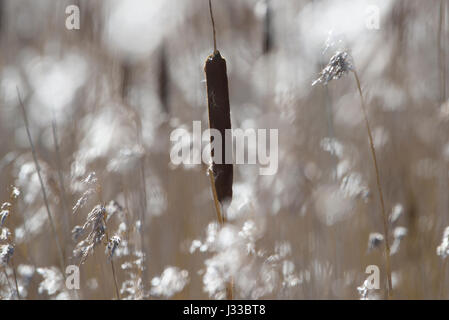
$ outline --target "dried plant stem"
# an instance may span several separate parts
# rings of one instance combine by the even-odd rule
[[[375,170],[376,178],[376,182],[379,195],[379,198],[381,205],[382,214],[384,230],[385,246],[385,253],[388,285],[387,292],[388,298],[391,299],[393,294],[392,287],[391,273],[390,256],[390,248],[388,236],[388,220],[387,215],[385,209],[384,201],[382,189],[380,181],[380,177],[377,159],[371,130],[366,111],[366,107],[363,96],[359,79],[357,73],[354,69],[353,71],[357,84],[358,90],[361,100],[361,108],[363,113],[364,119],[368,134],[370,146],[371,153],[373,160]]]
[[[46,208],[48,219],[51,227],[52,233],[55,239],[59,256],[61,270],[65,279],[64,257],[62,249],[56,230],[52,217],[49,205],[45,188],[40,172],[40,168],[36,153],[35,147],[34,146],[29,128],[29,125],[25,107],[21,98],[20,93],[18,87],[17,89],[18,99],[23,115],[26,130],[31,149],[33,158],[35,164],[36,170],[41,187],[44,201]]]
[[[129,209],[128,192],[122,177],[121,182],[121,188],[124,198],[124,208],[126,225],[128,226],[132,225],[130,223],[130,219],[129,214],[130,216]],[[126,240],[129,241],[129,237],[130,231],[129,233],[128,227],[125,233]]]
[[[221,205],[218,199],[218,198],[215,186],[215,180],[213,174],[213,172],[211,168],[208,169],[208,174],[210,178],[211,187],[212,189],[215,207],[217,215],[217,219],[221,227],[222,226],[223,226],[225,222],[225,219],[222,213],[221,209]]]
[[[147,210],[147,198],[145,166],[145,158],[146,160],[145,153],[140,160],[140,164],[141,188],[141,199],[140,222],[140,228],[139,232],[140,238],[141,250],[143,255],[142,258],[142,264],[143,268],[142,273],[142,285],[144,292],[146,287],[145,285],[147,278],[148,273],[147,272],[146,263],[147,259],[146,255],[147,253],[144,239],[145,239],[143,231],[145,226],[145,217]],[[142,136],[142,128],[139,124],[138,135],[138,143],[143,149]]]
[[[445,291],[445,284],[447,269],[446,271],[447,265],[447,259],[444,259],[441,265],[440,272],[441,270],[441,276],[439,284],[439,297],[441,300],[444,299]]]
[[[217,50],[216,35],[215,23],[214,20],[212,7],[211,0],[209,0],[209,8],[211,20],[213,32],[213,38],[214,50],[214,54]]]
[[[438,63],[439,71],[440,93],[440,103],[444,103],[446,99],[446,43],[445,28],[444,30],[445,24],[445,12],[446,0],[440,0],[439,18],[438,33]]]
[[[9,278],[6,271],[6,265],[3,269],[3,273],[5,277],[10,291],[11,291],[11,295],[12,295],[13,289],[9,280]]]
[[[205,65],[206,81],[207,86],[208,102],[209,128],[219,130],[222,135],[225,136],[225,130],[231,128],[230,117],[229,95],[227,75],[226,62],[221,56],[217,49],[215,25],[211,1],[209,0],[209,8],[213,33],[214,53],[207,58]],[[226,218],[222,210],[221,204],[224,200],[229,201],[232,197],[232,186],[233,170],[232,165],[217,165],[214,161],[208,170],[214,201],[215,208],[219,225],[222,228],[226,222]],[[226,297],[229,301],[233,299],[233,280],[232,276],[226,285]],[[223,146],[222,154],[225,155],[228,150],[229,146]],[[214,153],[212,150],[211,154],[212,160],[214,157]],[[218,179],[216,182],[214,172]],[[226,161],[221,162],[226,164]]]
[[[54,116],[52,122],[52,126],[53,140],[56,154],[57,170],[58,174],[59,186],[61,191],[60,194],[64,216],[65,234],[69,234],[70,230],[69,225],[70,227],[70,211],[69,213],[66,197],[66,193],[64,184],[62,160],[61,158],[58,140],[56,125],[56,121]]]
[[[119,300],[121,299],[119,290],[118,285],[115,269],[113,261],[113,257],[112,256],[110,260],[112,272],[114,283],[116,294],[117,299]],[[107,231],[107,227],[106,227],[105,234],[107,243],[109,243],[109,239],[110,239]],[[104,216],[103,218],[103,222],[105,226],[106,226],[106,221]]]
[[[226,221],[226,219],[221,209],[221,205],[218,199],[218,198],[215,186],[215,180],[213,174],[213,172],[211,168],[208,169],[208,174],[210,179],[211,187],[213,195],[215,207],[216,210],[218,223],[220,224],[220,227],[223,227]],[[233,279],[231,278],[226,287],[226,296],[228,300],[232,300],[233,298]]]
[[[111,265],[114,281],[115,288],[116,292],[117,299],[119,300],[121,299],[120,296],[120,292],[118,286],[117,278],[116,276],[114,264],[112,258],[111,261]]]
[[[118,287],[118,283],[112,257],[111,257],[110,261],[114,283],[117,299],[120,300],[120,293]],[[100,184],[98,184],[97,189],[97,193],[98,199],[101,205],[103,206],[102,188]],[[107,229],[107,225],[105,217],[105,215],[103,215],[102,220],[103,218],[103,223],[105,227],[106,244],[107,243],[108,245],[110,239],[108,233]]]
[[[139,231],[141,250],[143,254],[142,261],[143,268],[142,277],[142,282],[143,288],[145,291],[145,285],[147,277],[146,260],[146,246],[145,246],[143,230],[145,225],[145,217],[147,210],[147,198],[145,166],[145,162],[146,158],[145,153],[139,162],[140,180],[141,185],[140,192],[141,190],[140,199],[140,223],[141,227]],[[129,90],[130,82],[131,77],[132,79],[132,69],[129,63],[125,63],[121,65],[123,70],[122,91],[122,98],[125,106],[133,115],[135,121],[136,127],[136,132],[137,142],[138,146],[144,149],[143,143],[142,132],[143,132],[141,120],[136,111],[129,106],[127,102]]]
[[[14,281],[15,281],[16,293],[19,300],[21,299],[19,292],[17,278],[16,270],[12,259],[11,260],[11,267],[13,271]]]

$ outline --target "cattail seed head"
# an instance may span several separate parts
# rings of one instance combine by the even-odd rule
[[[226,162],[226,155],[232,155],[232,139],[225,139],[226,135],[226,129],[231,129],[230,105],[229,100],[228,80],[227,75],[226,60],[222,58],[218,50],[207,58],[205,65],[208,103],[209,125],[210,129],[215,129],[220,132],[222,139],[221,159],[214,159],[214,150],[212,150],[212,160],[213,158],[212,170],[214,175],[216,192],[218,200],[223,204],[224,201],[230,201],[232,197],[233,169],[233,165]],[[216,163],[215,160],[221,160],[220,163]],[[211,136],[211,144],[213,140]]]

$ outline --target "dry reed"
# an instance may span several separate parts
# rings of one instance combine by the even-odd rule
[[[222,140],[228,135],[227,130],[231,130],[231,124],[229,95],[226,60],[222,58],[217,48],[215,24],[212,7],[211,0],[209,0],[209,7],[213,33],[214,52],[206,60],[204,69],[206,77],[208,104],[209,128],[219,131]],[[232,154],[232,139],[230,145],[226,139],[222,142],[221,149],[221,159],[216,159],[215,154],[215,150],[211,150],[212,165],[209,174],[211,186],[213,194],[215,207],[217,214],[217,219],[221,227],[225,224],[226,218],[221,206],[232,201],[233,167],[232,163],[226,163],[227,158]],[[232,279],[227,285],[227,299],[231,300],[233,297]],[[211,135],[211,146],[213,142],[213,138]]]
[[[25,106],[24,105],[18,88],[16,88],[19,102],[19,105],[21,108],[27,134],[31,149],[37,175],[39,180],[44,201],[46,209],[47,215],[51,228],[52,233],[55,240],[59,256],[59,261],[62,273],[65,277],[64,257],[63,253],[53,220],[49,205],[45,188],[42,177],[40,172],[40,168],[38,160],[37,155],[31,135]]]

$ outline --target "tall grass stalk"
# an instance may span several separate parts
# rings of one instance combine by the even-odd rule
[[[110,261],[115,290],[116,296],[118,300],[121,300],[120,293],[118,286],[118,284],[115,267],[113,262],[113,258],[111,255]],[[96,190],[98,199],[102,207],[104,208],[104,204],[102,194],[102,188],[100,184],[98,184]],[[106,219],[105,215],[102,215],[102,217],[103,223],[105,227],[104,229],[104,233],[106,237],[106,243],[109,244],[110,239],[108,234],[107,227]]]
[[[209,129],[218,130],[222,137],[226,137],[226,131],[231,128],[230,106],[226,62],[221,56],[217,48],[215,24],[212,7],[211,0],[209,0],[209,9],[212,27],[214,51],[206,60],[205,67],[208,103]],[[214,157],[215,151],[211,149],[212,164],[208,171],[213,195],[215,208],[219,225],[223,227],[226,221],[222,208],[222,203],[229,203],[232,199],[233,169],[233,165],[226,162],[227,158],[226,156],[232,149],[232,145],[228,145],[223,143],[221,153],[221,162],[215,164]],[[228,300],[233,300],[233,279],[231,278],[226,285],[226,296]]]
[[[216,211],[217,216],[217,220],[221,228],[222,227],[223,227],[226,222],[226,218],[222,211],[221,206],[221,205],[218,198],[217,193],[215,186],[215,181],[213,172],[214,171],[210,168],[209,167],[208,172],[210,179],[211,187],[213,195],[214,203]],[[231,279],[228,284],[227,282],[226,291],[226,296],[228,300],[232,300],[233,298],[233,280]]]
[[[112,272],[114,282],[114,286],[117,299],[119,300],[121,299],[120,295],[120,291],[118,285],[118,284],[115,267],[113,260],[113,258],[112,256],[110,260]],[[107,230],[106,228],[105,234],[107,243],[109,243],[109,238]],[[103,216],[103,220],[106,226],[106,222]]]
[[[8,285],[8,287],[11,293],[11,296],[13,296],[13,289],[9,280],[9,278],[6,271],[6,267],[7,266],[3,267],[3,274],[5,277],[6,281]]]
[[[381,207],[383,223],[384,230],[385,246],[385,255],[386,263],[387,279],[388,283],[387,292],[388,298],[391,299],[393,293],[391,275],[390,252],[390,247],[388,235],[389,235],[388,226],[388,219],[385,208],[383,193],[380,180],[380,176],[376,154],[371,130],[367,115],[365,102],[363,96],[359,78],[357,73],[355,69],[352,70],[356,81],[361,101],[361,107],[363,114],[366,127],[369,139],[370,149],[375,169],[376,181]]]
[[[20,92],[18,88],[16,88],[19,102],[22,112],[25,124],[25,126],[32,153],[33,159],[35,164],[36,170],[41,187],[42,192],[47,214],[48,219],[50,224],[52,233],[55,240],[58,252],[59,257],[59,261],[62,273],[65,279],[64,256],[56,230],[51,213],[50,208],[48,201],[47,195],[40,171],[40,168],[36,152],[31,135],[29,128],[29,125],[27,116],[26,109],[21,98]]]
[[[145,151],[139,161],[139,170],[141,187],[139,188],[140,192],[140,226],[139,235],[141,250],[143,254],[142,259],[142,264],[143,268],[142,273],[142,282],[143,290],[145,291],[145,286],[147,278],[146,255],[146,248],[144,239],[145,217],[147,210],[147,198],[145,166],[146,155]],[[143,132],[142,123],[137,111],[134,110],[128,103],[128,98],[130,82],[132,77],[132,66],[128,62],[122,63],[122,99],[126,108],[133,114],[134,121],[135,119],[137,144],[144,151],[143,137],[142,136]]]
[[[19,291],[17,278],[16,269],[12,258],[11,261],[11,265],[13,272],[13,274],[15,285],[17,297],[20,300],[21,299]]]
[[[446,0],[440,0],[439,16],[438,33],[438,62],[439,74],[440,96],[440,104],[444,103],[446,99],[446,75],[447,69],[446,71],[447,66],[446,61],[446,49],[447,37],[445,34],[445,29],[447,17],[446,16],[445,8],[447,4]]]
[[[70,234],[70,214],[67,203],[65,185],[64,183],[62,162],[58,140],[57,132],[56,123],[55,117],[54,116],[52,122],[52,126],[53,140],[55,149],[56,157],[57,169],[59,184],[60,191],[60,195],[62,206],[64,219],[65,234]]]

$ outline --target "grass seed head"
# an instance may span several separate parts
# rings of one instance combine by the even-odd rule
[[[312,83],[312,87],[318,83],[326,85],[332,80],[336,80],[341,78],[341,77],[354,69],[351,55],[346,51],[339,51],[331,57],[329,62],[326,66],[320,73],[320,77]]]
[[[0,265],[5,266],[8,264],[14,253],[14,246],[10,244],[8,244],[0,246]]]

